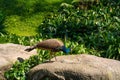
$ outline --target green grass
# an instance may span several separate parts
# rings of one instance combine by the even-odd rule
[[[14,34],[21,36],[32,36],[38,34],[37,31],[38,28],[41,23],[46,15],[50,13],[59,9],[59,5],[63,2],[67,2],[69,1],[69,4],[72,0],[46,0],[39,1],[37,0],[32,0],[22,1],[20,0],[9,2],[9,0],[5,0],[7,1],[0,1],[0,8],[1,6],[0,11],[1,11],[5,14],[5,18],[2,23],[2,24],[4,27],[4,29],[7,33]]]
[[[6,17],[4,24],[5,26],[5,31],[7,31],[9,33],[15,34],[21,36],[32,36],[37,34],[36,30],[42,21],[44,15],[43,14],[45,13],[38,13],[36,14],[35,14],[31,16],[24,17],[16,15],[14,15]]]
[[[60,3],[64,2],[64,0],[44,0],[44,2],[51,4]]]

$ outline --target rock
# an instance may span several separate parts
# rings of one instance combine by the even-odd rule
[[[51,62],[40,64],[31,69],[29,73],[28,74],[28,80],[45,80],[43,79],[47,78],[51,80],[120,80],[120,61],[109,59],[93,56],[94,55],[92,55],[83,54],[79,55],[75,55],[59,56],[57,57],[57,61],[54,61],[54,59],[51,60],[54,62]]]
[[[0,80],[1,80],[1,76],[3,76],[5,70],[6,70],[12,66],[9,65],[11,65],[17,60],[27,59],[31,56],[36,54],[37,53],[36,50],[34,50],[30,52],[23,51],[29,46],[25,46],[11,43],[6,43],[8,44],[0,44]]]

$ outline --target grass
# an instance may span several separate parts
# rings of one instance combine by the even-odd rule
[[[31,16],[23,17],[15,15],[14,15],[7,17],[6,18],[5,22],[4,23],[5,27],[5,31],[9,32],[7,33],[15,34],[21,36],[32,36],[37,34],[36,30],[42,21],[43,17],[43,14],[45,13],[38,13],[36,14],[35,14]]]
[[[6,1],[1,1],[0,6],[1,7],[0,10],[5,14],[5,18],[2,25],[4,26],[4,30],[9,33],[15,34],[21,36],[32,36],[38,34],[37,31],[38,28],[41,23],[46,15],[52,12],[57,10],[59,7],[59,6],[62,2],[66,2],[70,1],[69,4],[72,0],[46,0],[40,1],[36,0],[32,0],[22,1],[20,0],[9,2],[9,0]],[[8,4],[10,5],[7,5]]]

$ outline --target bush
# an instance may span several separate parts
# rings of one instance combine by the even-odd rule
[[[4,29],[3,24],[2,26],[5,16],[1,10],[0,12],[0,32],[4,33]]]
[[[16,62],[9,71],[5,72],[4,75],[5,76],[7,80],[26,80],[27,78],[27,74],[31,68],[41,63],[42,62],[40,56],[39,55],[35,55],[29,58],[29,59],[24,61],[20,63],[21,62]]]
[[[102,3],[98,3],[101,5],[96,5],[91,7],[91,9],[87,10],[82,10],[78,8],[77,9],[73,7],[65,6],[70,4],[67,4],[61,7],[61,9],[59,9],[59,13],[55,13],[48,16],[47,16],[43,22],[39,27],[39,28],[38,32],[42,34],[44,36],[54,37],[58,37],[59,36],[61,38],[68,37],[66,38],[72,40],[70,41],[75,41],[79,43],[79,44],[83,44],[89,49],[94,49],[98,51],[98,54],[100,50],[100,56],[110,58],[120,59],[120,54],[119,56],[120,50],[120,29],[120,25],[119,12],[120,12],[118,4],[116,2],[116,5],[112,6],[112,3],[110,6],[106,6],[106,5]],[[110,4],[109,2],[108,4]]]

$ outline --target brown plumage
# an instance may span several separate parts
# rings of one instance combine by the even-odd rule
[[[41,42],[40,42],[34,46],[31,47],[24,50],[29,52],[32,51],[34,49],[38,48],[39,49],[50,50],[51,51],[50,54],[50,58],[53,54],[56,60],[55,52],[62,51],[61,47],[62,49],[62,46],[64,46],[63,42],[57,39],[48,39],[46,40],[45,40]]]

